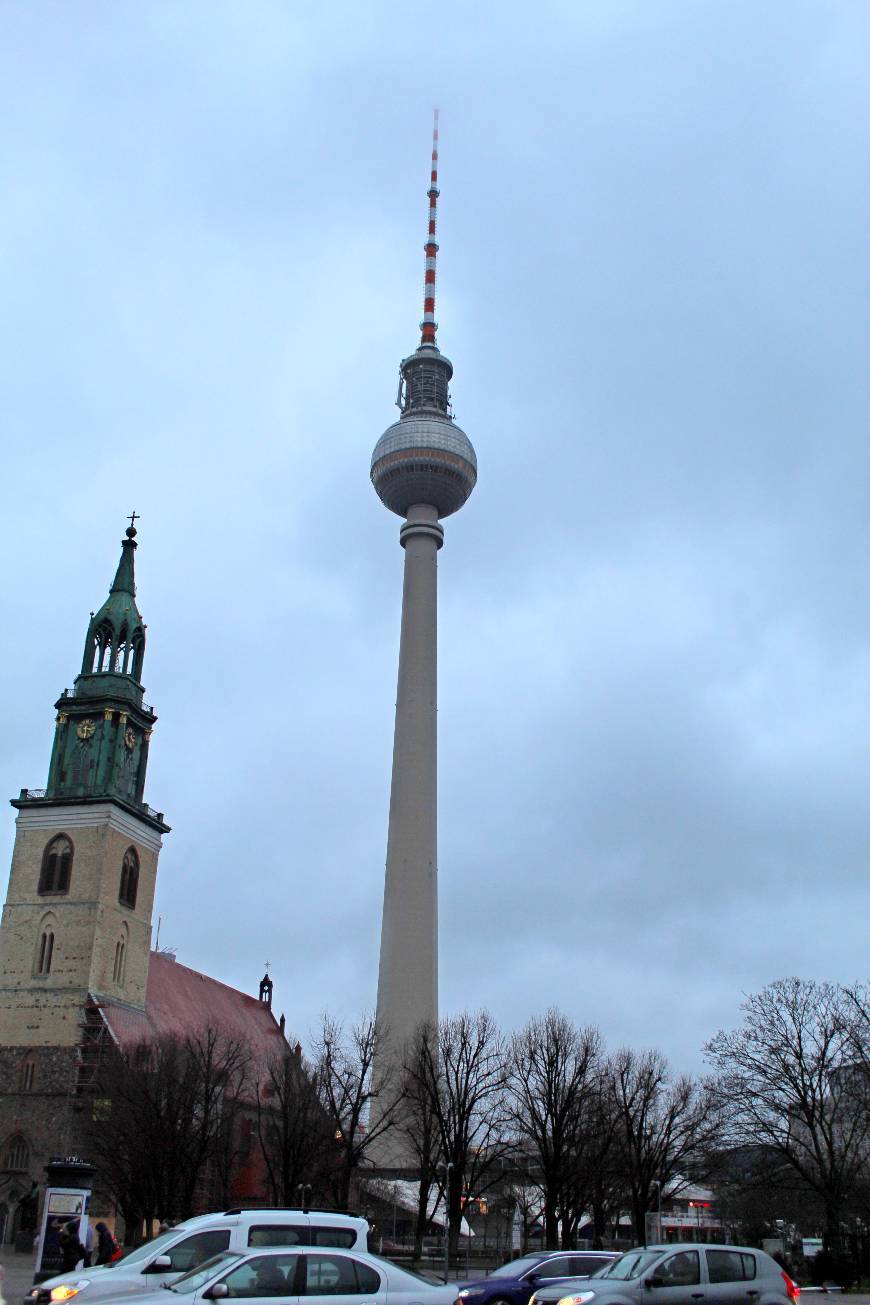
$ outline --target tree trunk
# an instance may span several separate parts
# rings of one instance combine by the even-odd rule
[[[456,1262],[458,1257],[458,1248],[462,1216],[461,1185],[455,1171],[451,1171],[449,1178],[447,1199],[448,1219],[448,1252],[449,1260]]]
[[[559,1246],[557,1196],[555,1191],[548,1190],[545,1195],[544,1209],[545,1223],[545,1238],[547,1250],[557,1250]]]
[[[842,1239],[842,1225],[840,1203],[829,1198],[825,1203],[825,1229],[823,1241],[825,1251],[836,1252],[841,1249]]]
[[[631,1203],[632,1209],[632,1219],[636,1245],[646,1245],[646,1224],[647,1202],[633,1198]]]
[[[428,1225],[428,1200],[432,1185],[431,1181],[424,1173],[419,1184],[414,1243],[414,1261],[419,1262],[422,1258],[424,1234]]]

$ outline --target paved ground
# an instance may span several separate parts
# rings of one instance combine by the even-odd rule
[[[5,1298],[9,1305],[16,1305],[31,1286],[34,1267],[34,1258],[32,1254],[18,1254],[5,1250],[0,1258],[0,1267],[5,1271],[5,1276],[0,1286],[0,1297]]]

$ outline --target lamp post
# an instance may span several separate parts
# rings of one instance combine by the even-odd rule
[[[444,1282],[447,1283],[449,1279],[449,1237],[450,1233],[449,1220],[449,1199],[451,1174],[454,1168],[453,1162],[445,1162],[444,1201],[445,1206],[444,1229],[445,1242],[444,1253]]]

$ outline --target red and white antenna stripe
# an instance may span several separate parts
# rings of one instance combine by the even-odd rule
[[[424,304],[423,317],[421,324],[421,345],[435,346],[437,326],[435,318],[436,260],[438,248],[436,241],[436,221],[437,199],[439,192],[437,182],[438,160],[438,128],[439,112],[437,107],[434,111],[433,141],[429,195],[428,235],[425,248]]]

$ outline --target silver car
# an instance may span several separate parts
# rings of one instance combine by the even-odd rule
[[[34,1286],[22,1305],[62,1305],[76,1297],[75,1305],[109,1302],[152,1293],[225,1250],[243,1253],[262,1247],[322,1246],[367,1250],[368,1221],[340,1212],[259,1208],[239,1208],[192,1217],[110,1263],[57,1275]]]
[[[706,1244],[670,1244],[633,1249],[590,1278],[566,1279],[550,1287],[541,1287],[531,1297],[529,1305],[795,1305],[800,1290],[770,1255],[755,1248]]]
[[[330,1305],[450,1305],[456,1296],[455,1285],[434,1285],[415,1274],[364,1251],[311,1247],[283,1247],[240,1253],[226,1250],[157,1291],[137,1298],[135,1305],[189,1305],[242,1298],[258,1300],[263,1305],[309,1305],[308,1298],[329,1296]]]

